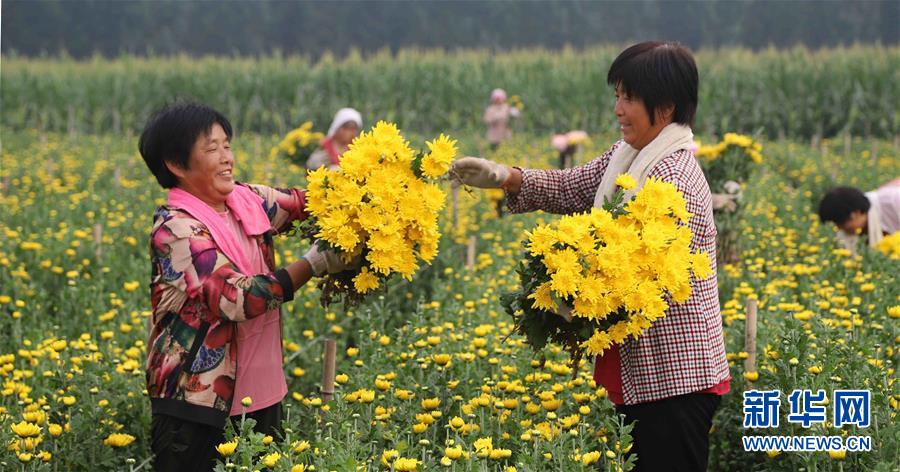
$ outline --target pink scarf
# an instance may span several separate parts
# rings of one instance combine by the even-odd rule
[[[195,196],[179,188],[174,188],[169,191],[168,200],[168,205],[185,211],[205,225],[209,231],[215,243],[238,268],[243,274],[248,275],[253,273],[253,269],[247,256],[241,249],[241,245],[225,220],[217,211]],[[240,223],[245,233],[249,236],[260,235],[271,229],[271,223],[262,206],[263,201],[261,197],[245,186],[236,184],[226,200],[226,205]]]

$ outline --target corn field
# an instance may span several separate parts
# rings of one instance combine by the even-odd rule
[[[357,54],[339,61],[326,56],[315,64],[300,57],[232,58],[126,58],[80,62],[63,59],[34,59],[4,58],[2,91],[4,126],[84,133],[107,131],[118,133],[139,130],[151,111],[176,98],[193,98],[219,108],[243,131],[280,134],[309,119],[325,130],[336,109],[350,105],[360,110],[367,121],[384,119],[423,133],[480,129],[480,114],[492,89],[498,87],[520,96],[525,106],[519,126],[528,131],[580,129],[615,130],[609,114],[613,95],[606,83],[606,71],[620,48],[606,47],[577,52],[570,49],[559,52],[532,50],[496,55],[483,51],[451,53],[404,50],[393,57],[387,52],[364,58]],[[804,49],[751,51],[735,49],[697,52],[701,80],[697,129],[707,135],[735,132],[766,135],[774,138],[826,136],[845,134],[891,138],[900,132],[900,55],[897,47],[864,46],[812,52]]]

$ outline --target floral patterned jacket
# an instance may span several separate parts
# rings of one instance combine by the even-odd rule
[[[284,269],[274,270],[273,235],[289,229],[293,221],[305,219],[305,192],[297,189],[276,189],[259,185],[238,184],[247,186],[263,198],[263,207],[271,222],[271,229],[256,238],[270,273],[254,275],[242,274],[216,245],[205,225],[186,212],[175,207],[161,206],[156,210],[150,241],[152,279],[150,284],[152,309],[146,369],[147,390],[153,414],[163,414],[219,427],[223,426],[231,407],[237,366],[236,323],[261,315],[294,298],[291,278]]]

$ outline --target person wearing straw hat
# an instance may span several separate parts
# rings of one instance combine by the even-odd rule
[[[225,420],[244,414],[256,420],[256,431],[272,435],[281,428],[281,402],[287,392],[282,359],[281,305],[292,300],[295,291],[313,277],[349,268],[334,251],[318,250],[315,244],[304,256],[276,270],[272,237],[291,228],[294,221],[305,219],[305,190],[281,189],[235,181],[236,162],[231,149],[232,129],[230,122],[218,111],[198,103],[180,103],[164,108],[151,117],[140,136],[139,151],[150,171],[168,194],[167,203],[156,209],[149,239],[151,274],[149,283],[152,314],[150,318],[145,387],[152,407],[151,443],[155,470],[176,471],[210,470],[215,464],[217,445],[224,441]]]
[[[617,192],[616,177],[626,172],[639,183],[624,196],[630,198],[650,176],[672,183],[685,197],[692,233],[691,250],[708,253],[713,274],[703,280],[692,278],[692,295],[683,303],[674,303],[641,337],[612,348],[596,359],[594,379],[606,388],[609,398],[628,422],[635,422],[632,454],[637,454],[636,471],[698,471],[707,469],[710,431],[715,411],[730,388],[729,366],[726,359],[715,267],[716,259],[716,232],[709,186],[692,152],[693,136],[691,128],[697,107],[699,75],[692,52],[675,42],[643,42],[627,48],[612,62],[606,82],[615,89],[614,111],[623,137],[603,155],[581,166],[563,170],[522,169],[471,156],[456,161],[451,171],[458,183],[481,188],[499,188],[505,190],[508,208],[514,213],[539,210],[559,214],[570,214],[601,206]]]
[[[326,166],[331,169],[339,169],[340,157],[348,148],[350,144],[359,134],[363,126],[361,115],[358,111],[352,108],[342,108],[336,113],[325,137],[322,141],[319,149],[313,152],[308,159],[306,166],[310,171]]]

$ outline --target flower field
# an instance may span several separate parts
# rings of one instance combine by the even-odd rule
[[[626,470],[630,436],[584,362],[574,371],[558,346],[536,356],[517,334],[499,302],[501,294],[514,290],[524,232],[555,219],[545,214],[497,217],[496,195],[459,190],[455,207],[448,202],[439,222],[443,234],[437,257],[410,281],[392,280],[350,312],[337,305],[322,309],[315,284],[308,284],[284,310],[284,355],[289,384],[285,438],[262,438],[245,429],[219,447],[223,470],[455,470],[459,471]],[[900,263],[880,253],[864,252],[858,257],[834,248],[832,228],[820,226],[812,209],[823,189],[837,180],[867,189],[900,172],[900,153],[890,142],[854,139],[818,143],[764,142],[762,165],[745,190],[739,261],[719,267],[720,292],[733,391],[725,396],[711,435],[710,470],[890,471],[900,462],[899,384],[895,382],[900,338]],[[4,130],[0,178],[3,183],[0,252],[0,467],[4,470],[148,470],[150,416],[143,375],[147,318],[149,314],[147,237],[153,209],[165,197],[137,155],[134,137],[101,135],[77,136]],[[872,452],[743,452],[742,391],[749,389],[868,389],[872,391],[871,426],[864,430],[815,425],[810,431],[786,422],[765,434],[870,435]],[[277,136],[242,135],[235,141],[238,180],[304,187],[305,175],[297,166],[261,158],[280,141]],[[557,158],[540,137],[518,136],[495,157],[536,167],[551,167]],[[759,362],[755,373],[743,370],[744,306],[748,297],[759,300]],[[323,405],[318,393],[323,339],[338,339],[337,390],[334,401]],[[308,242],[282,237],[275,243],[281,260],[291,260],[303,252]],[[478,152],[480,137],[458,136],[461,154]],[[600,153],[615,137],[596,137],[580,158]],[[467,268],[465,243],[474,235],[477,251]]]

